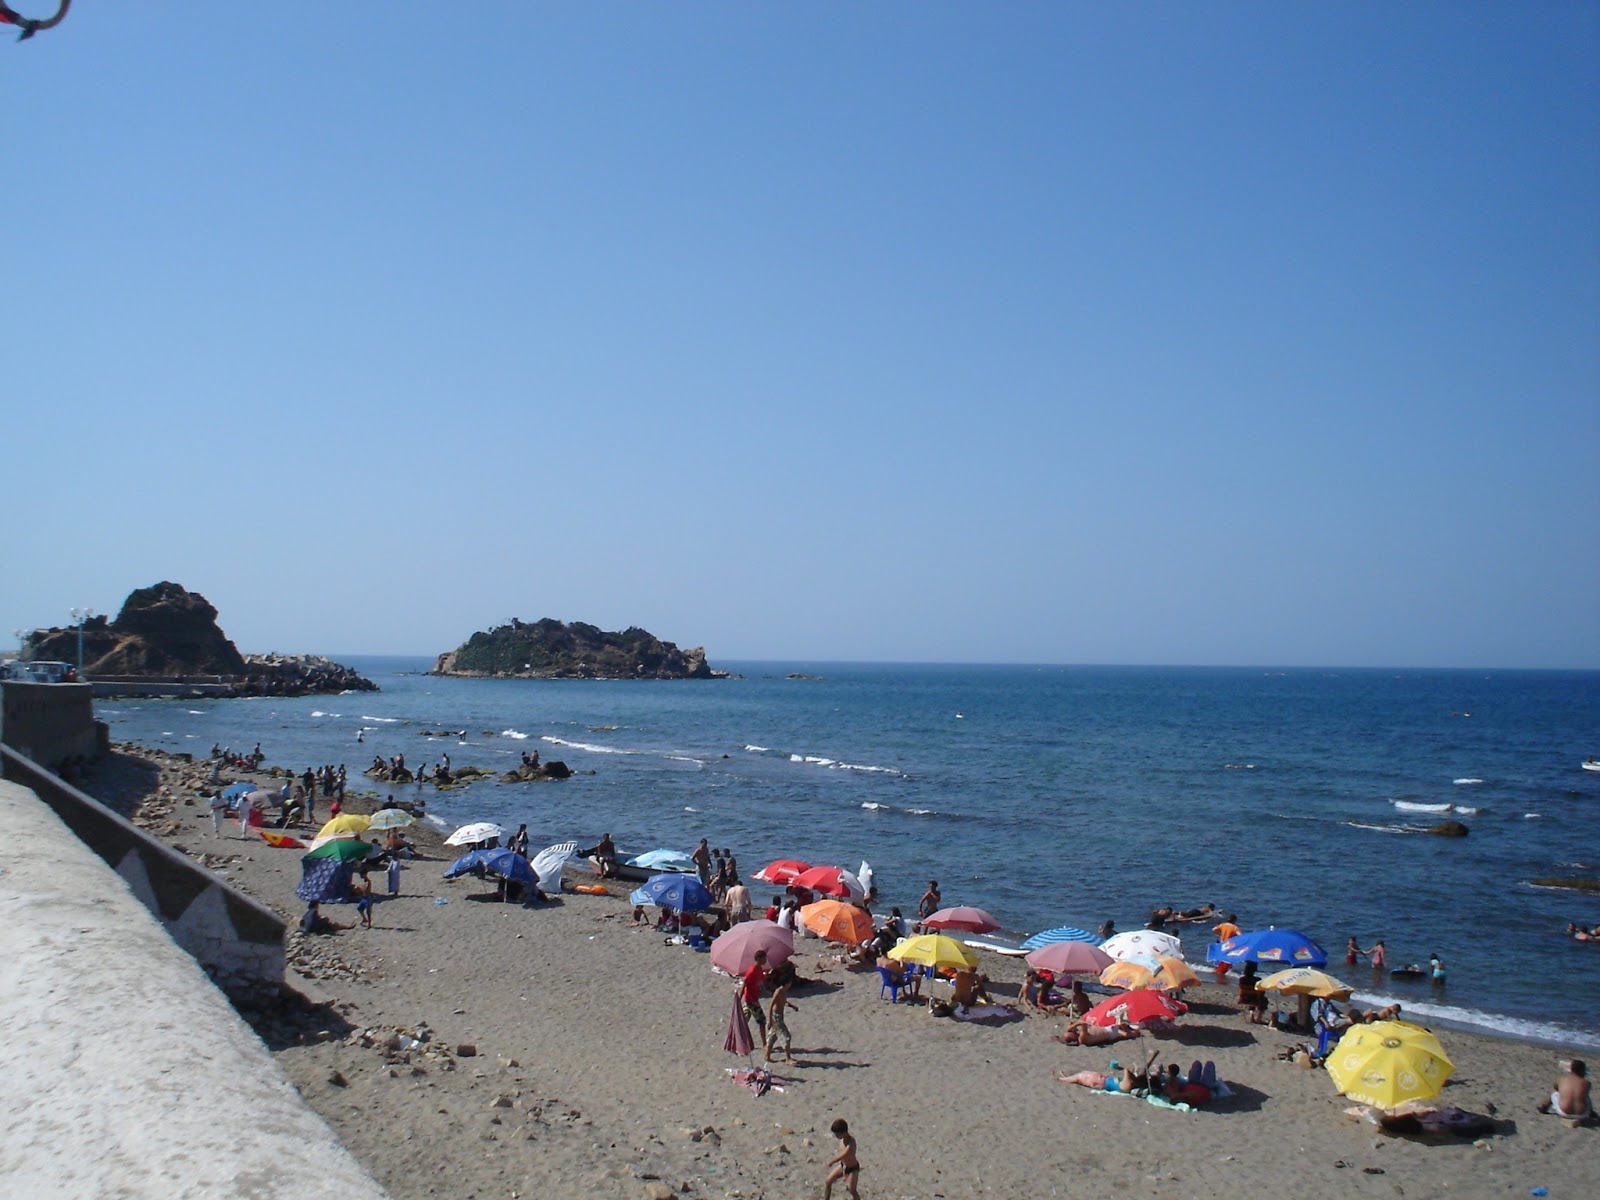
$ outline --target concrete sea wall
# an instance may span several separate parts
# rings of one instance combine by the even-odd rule
[[[0,687],[0,741],[47,768],[54,769],[71,758],[91,758],[105,749],[105,733],[94,721],[92,711],[92,690],[89,684],[48,684],[6,680]]]

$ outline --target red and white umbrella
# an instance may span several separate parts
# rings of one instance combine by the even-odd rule
[[[753,874],[754,879],[780,886],[787,886],[793,883],[799,875],[811,869],[810,864],[797,860],[780,860],[769,863]]]
[[[766,950],[768,967],[775,967],[788,960],[793,954],[793,933],[771,921],[760,920],[742,922],[714,939],[710,953],[711,964],[731,975],[742,976],[754,962],[755,952]]]
[[[1001,928],[1000,923],[990,914],[980,908],[959,906],[942,909],[921,920],[921,924],[929,928],[977,933],[995,932]]]
[[[819,866],[810,868],[797,876],[793,882],[794,886],[850,900],[858,900],[864,898],[865,890],[856,876],[847,870],[834,866]]]
[[[1171,1001],[1161,992],[1146,990],[1137,990],[1110,997],[1091,1008],[1084,1016],[1085,1021],[1101,1026],[1110,1027],[1124,1021],[1131,1025],[1175,1021],[1187,1008],[1179,1003]]]

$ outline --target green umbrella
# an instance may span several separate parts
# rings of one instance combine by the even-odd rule
[[[363,860],[371,853],[372,848],[365,840],[341,838],[329,841],[307,853],[304,857],[308,859],[336,859],[347,863]]]

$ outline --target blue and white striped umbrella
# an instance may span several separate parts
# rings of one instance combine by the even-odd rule
[[[1020,945],[1023,950],[1030,950],[1063,941],[1078,941],[1098,946],[1101,939],[1094,933],[1077,927],[1059,927],[1033,934]]]

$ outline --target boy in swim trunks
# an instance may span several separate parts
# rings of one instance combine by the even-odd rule
[[[1554,1114],[1569,1120],[1586,1120],[1593,1117],[1590,1082],[1586,1076],[1586,1063],[1582,1060],[1574,1059],[1568,1064],[1568,1071],[1559,1077],[1548,1101],[1538,1106],[1539,1111]]]
[[[858,1181],[861,1168],[857,1156],[857,1142],[849,1132],[847,1123],[843,1118],[834,1120],[829,1129],[839,1140],[840,1152],[826,1164],[831,1168],[825,1180],[824,1200],[831,1200],[831,1191],[834,1183],[842,1178],[852,1199],[859,1200]]]

